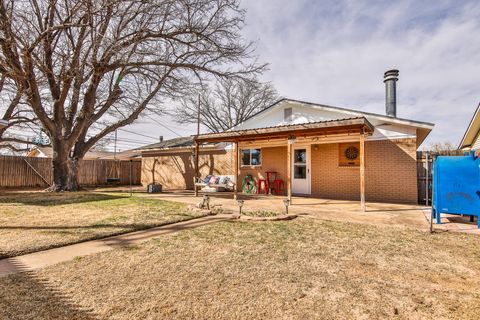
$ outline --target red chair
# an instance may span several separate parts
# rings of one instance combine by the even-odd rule
[[[277,181],[277,172],[275,171],[266,171],[267,181],[267,188],[270,194],[273,194],[274,182],[276,179]]]
[[[285,184],[283,180],[281,179],[275,179],[273,183],[273,187],[270,189],[275,192],[276,195],[280,195],[281,193],[285,192]]]
[[[264,179],[258,179],[257,195],[258,193],[259,195],[263,188],[263,192],[268,195],[269,191],[268,180]]]

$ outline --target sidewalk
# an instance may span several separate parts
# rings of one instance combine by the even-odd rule
[[[134,232],[106,238],[66,246],[37,252],[20,256],[0,260],[0,277],[19,272],[28,271],[32,271],[56,264],[74,259],[74,258],[111,250],[115,248],[141,243],[162,235],[198,227],[209,224],[232,219],[232,215],[223,214],[213,216],[209,215],[185,221]]]

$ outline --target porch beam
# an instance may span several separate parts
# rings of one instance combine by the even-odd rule
[[[312,136],[304,138],[305,137],[297,137],[297,144],[324,144],[341,143],[358,142],[360,138],[361,133],[356,133],[354,134],[348,134],[330,135],[326,136],[322,135]],[[281,139],[276,138],[274,139],[261,139],[257,140],[255,139],[248,141],[240,141],[240,148],[267,147],[279,147],[286,146],[287,142],[286,143],[285,138]]]
[[[193,178],[195,197],[199,196],[198,195],[198,189],[196,185],[197,179],[198,177],[199,179],[199,143],[197,142],[195,142],[194,155],[194,178]]]
[[[325,128],[321,129],[317,128],[300,130],[278,131],[261,132],[260,129],[249,132],[242,133],[236,132],[229,133],[222,136],[219,134],[212,134],[212,136],[208,136],[196,138],[197,141],[202,142],[224,142],[245,141],[249,141],[254,139],[261,140],[268,140],[276,138],[281,139],[287,138],[292,134],[297,136],[298,138],[312,136],[323,136],[343,134],[347,134],[355,132],[360,132],[364,129],[364,126],[358,125],[352,126],[345,126],[334,128]]]
[[[292,188],[291,183],[292,181],[291,177],[292,173],[292,165],[291,161],[292,157],[292,145],[287,139],[287,196],[290,203],[291,205],[292,203]]]
[[[365,135],[362,134],[360,137],[360,195],[361,209],[364,213],[366,211],[365,196]]]
[[[234,142],[234,163],[235,177],[234,196],[234,200],[237,200],[238,198],[239,177],[239,144],[238,142]]]

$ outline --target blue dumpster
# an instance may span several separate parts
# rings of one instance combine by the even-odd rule
[[[441,224],[441,213],[470,215],[480,217],[480,160],[472,151],[470,155],[460,156],[438,156],[435,160],[433,166],[433,192],[432,215],[436,217],[437,224]],[[480,219],[477,226],[480,228]]]

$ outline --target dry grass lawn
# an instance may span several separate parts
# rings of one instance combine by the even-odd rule
[[[390,226],[385,227],[299,218],[288,222],[224,222],[161,237],[140,245],[89,256],[48,268],[31,275],[21,274],[0,278],[0,316],[10,319],[85,319],[93,317],[103,319],[365,319],[478,319],[477,307],[480,302],[480,244],[478,236],[444,233],[431,235],[423,232]]]
[[[128,194],[99,192],[59,193],[31,192],[4,192],[0,193],[0,258],[22,254],[73,243],[146,228],[191,218],[197,214],[187,210],[185,205],[173,202],[137,197],[129,197]]]

